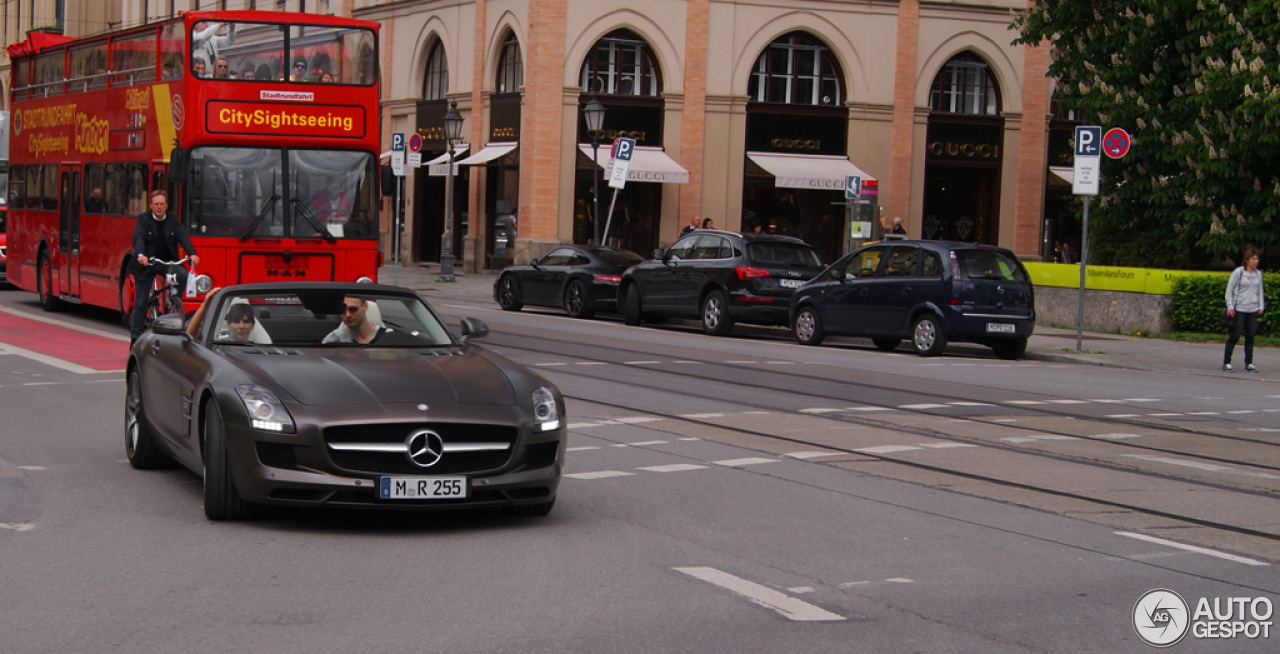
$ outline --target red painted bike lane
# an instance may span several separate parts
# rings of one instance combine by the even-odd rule
[[[113,339],[15,315],[0,310],[0,347],[7,345],[95,371],[120,371],[124,369],[129,347],[127,341]],[[13,352],[21,357],[23,352]]]

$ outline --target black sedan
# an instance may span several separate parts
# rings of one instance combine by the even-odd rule
[[[528,369],[469,341],[489,332],[483,322],[464,317],[458,341],[419,295],[405,288],[370,284],[291,282],[231,286],[215,295],[190,336],[180,315],[162,316],[133,347],[127,360],[126,455],[135,469],[158,468],[176,462],[203,476],[205,513],[213,520],[248,518],[257,504],[420,509],[501,507],[525,515],[544,515],[552,509],[564,463],[566,428],[564,400],[556,387]]]
[[[526,265],[509,266],[502,271],[494,286],[494,300],[505,310],[518,312],[525,304],[561,308],[571,317],[588,318],[598,311],[612,312],[617,310],[617,291],[622,272],[629,267],[642,261],[642,257],[631,251],[592,246],[565,245],[556,248],[543,257],[533,259]]]

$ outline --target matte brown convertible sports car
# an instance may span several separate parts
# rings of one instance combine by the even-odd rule
[[[174,461],[203,476],[205,515],[215,520],[248,518],[256,504],[303,506],[353,506],[419,509],[497,507],[528,515],[544,515],[552,509],[563,467],[566,433],[564,398],[553,385],[522,366],[467,340],[488,333],[483,322],[464,317],[459,342],[420,296],[405,288],[368,284],[296,282],[231,286],[214,296],[194,338],[184,328],[182,315],[162,316],[132,348],[127,365],[126,454],[135,469],[163,467]]]

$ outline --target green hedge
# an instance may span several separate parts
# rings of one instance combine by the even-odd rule
[[[1175,331],[1204,333],[1226,333],[1227,329],[1220,325],[1219,316],[1225,305],[1225,295],[1228,276],[1189,276],[1177,281],[1174,286],[1172,307],[1168,311]],[[1280,273],[1264,273],[1265,311],[1260,321],[1258,335],[1280,336]]]

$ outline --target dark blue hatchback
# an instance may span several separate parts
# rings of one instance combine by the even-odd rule
[[[917,353],[927,356],[939,354],[950,340],[972,341],[991,347],[1000,358],[1017,359],[1023,355],[1035,321],[1033,286],[1025,269],[1011,251],[993,246],[941,241],[892,241],[866,246],[844,256],[795,293],[790,303],[790,324],[799,343],[817,346],[826,335],[868,336],[879,349],[892,350],[908,338]]]

